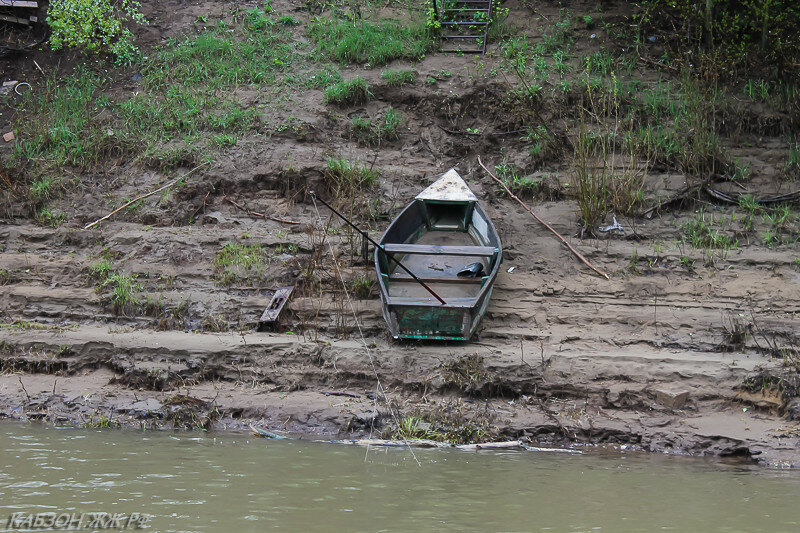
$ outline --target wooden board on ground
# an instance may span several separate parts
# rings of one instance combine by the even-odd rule
[[[269,303],[259,320],[259,330],[266,326],[274,325],[278,320],[283,309],[290,297],[295,287],[294,286],[278,287]]]

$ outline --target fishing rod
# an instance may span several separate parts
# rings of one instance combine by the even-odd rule
[[[324,200],[316,195],[313,190],[308,190],[311,196],[319,201],[350,226],[359,233],[368,241],[383,252],[386,257],[396,263],[396,265],[402,269],[439,301],[442,305],[446,305],[446,302],[424,282],[420,279],[391,254],[387,253],[382,245],[373,240],[367,233],[358,227]]]

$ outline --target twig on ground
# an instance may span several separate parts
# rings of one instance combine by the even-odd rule
[[[323,391],[320,393],[326,396],[340,396],[354,398],[361,398],[361,396],[357,394],[345,392],[335,391]]]
[[[173,180],[161,187],[148,193],[141,195],[128,202],[101,218],[83,227],[83,230],[89,229],[112,216],[118,212],[138,201],[153,195],[174,185],[208,163],[204,163],[199,165],[183,175]]]
[[[595,272],[606,279],[610,279],[608,275],[594,266],[578,251],[560,234],[547,223],[535,214],[531,208],[529,207],[510,191],[507,186],[488,169],[483,163],[479,155],[478,160],[480,165],[494,181],[501,185],[508,195],[515,200],[539,222],[554,234],[558,238],[587,266]]]
[[[27,399],[28,403],[30,403],[31,399],[29,394],[25,387],[23,382],[22,381],[21,376],[18,375],[18,380],[23,391]]]

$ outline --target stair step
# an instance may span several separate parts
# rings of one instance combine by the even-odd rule
[[[486,21],[476,21],[468,22],[458,21],[456,22],[441,22],[441,25],[472,25],[477,26],[482,25],[486,25],[489,23]]]
[[[473,39],[482,38],[486,37],[482,34],[478,35],[464,35],[455,34],[451,35],[443,35],[442,38],[449,39]]]
[[[480,12],[484,12],[488,13],[488,9],[447,9],[442,12],[445,13],[459,13]]]

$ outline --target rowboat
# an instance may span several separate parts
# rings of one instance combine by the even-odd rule
[[[455,170],[451,169],[420,193],[394,220],[384,233],[375,250],[375,263],[384,317],[394,338],[450,340],[469,340],[475,332],[487,308],[491,293],[502,259],[501,242],[494,226],[474,194]]]

